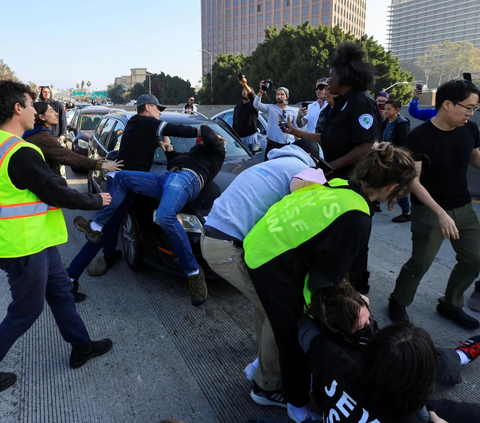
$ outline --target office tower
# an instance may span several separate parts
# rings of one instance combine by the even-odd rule
[[[202,0],[201,4],[202,22],[202,74],[204,75],[209,72],[211,64],[220,53],[229,54],[229,53],[250,55],[264,39],[264,32],[266,27],[272,27],[276,25],[280,28],[286,23],[296,26],[307,21],[316,26],[321,24],[333,27],[339,25],[344,31],[349,32],[359,37],[365,34],[366,0]]]

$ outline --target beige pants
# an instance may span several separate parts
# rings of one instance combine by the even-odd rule
[[[269,391],[279,390],[281,386],[280,366],[279,361],[278,350],[270,323],[267,317],[253,285],[244,260],[244,252],[242,248],[235,247],[232,241],[226,241],[208,237],[203,234],[201,238],[201,246],[202,254],[212,270],[236,288],[253,304],[255,313],[255,322],[257,341],[259,348],[258,359],[259,357],[259,365],[255,375],[255,381],[262,390]]]

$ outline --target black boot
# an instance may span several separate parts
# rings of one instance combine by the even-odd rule
[[[72,351],[70,357],[70,367],[74,368],[78,368],[84,365],[91,358],[100,356],[108,352],[112,348],[113,344],[110,339],[105,339],[98,341],[91,341],[86,345],[82,347],[78,347],[72,346]]]
[[[77,279],[76,279],[72,281],[74,286],[74,287],[71,291],[75,299],[75,303],[78,303],[84,301],[86,298],[86,294],[78,292],[79,287],[79,283]]]
[[[8,388],[14,384],[16,382],[17,378],[16,374],[12,373],[10,373],[0,372],[0,391],[2,391]]]

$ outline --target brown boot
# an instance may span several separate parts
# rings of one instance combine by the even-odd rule
[[[204,273],[203,269],[199,265],[199,273],[193,275],[187,276],[187,281],[190,291],[191,298],[191,302],[193,306],[198,306],[202,304],[206,301],[208,294],[207,286],[205,280]]]

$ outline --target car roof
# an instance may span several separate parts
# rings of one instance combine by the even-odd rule
[[[87,106],[89,107],[85,107],[79,110],[79,113],[83,114],[84,113],[109,113],[113,110],[120,110],[118,109],[112,109],[108,107],[96,106]]]

